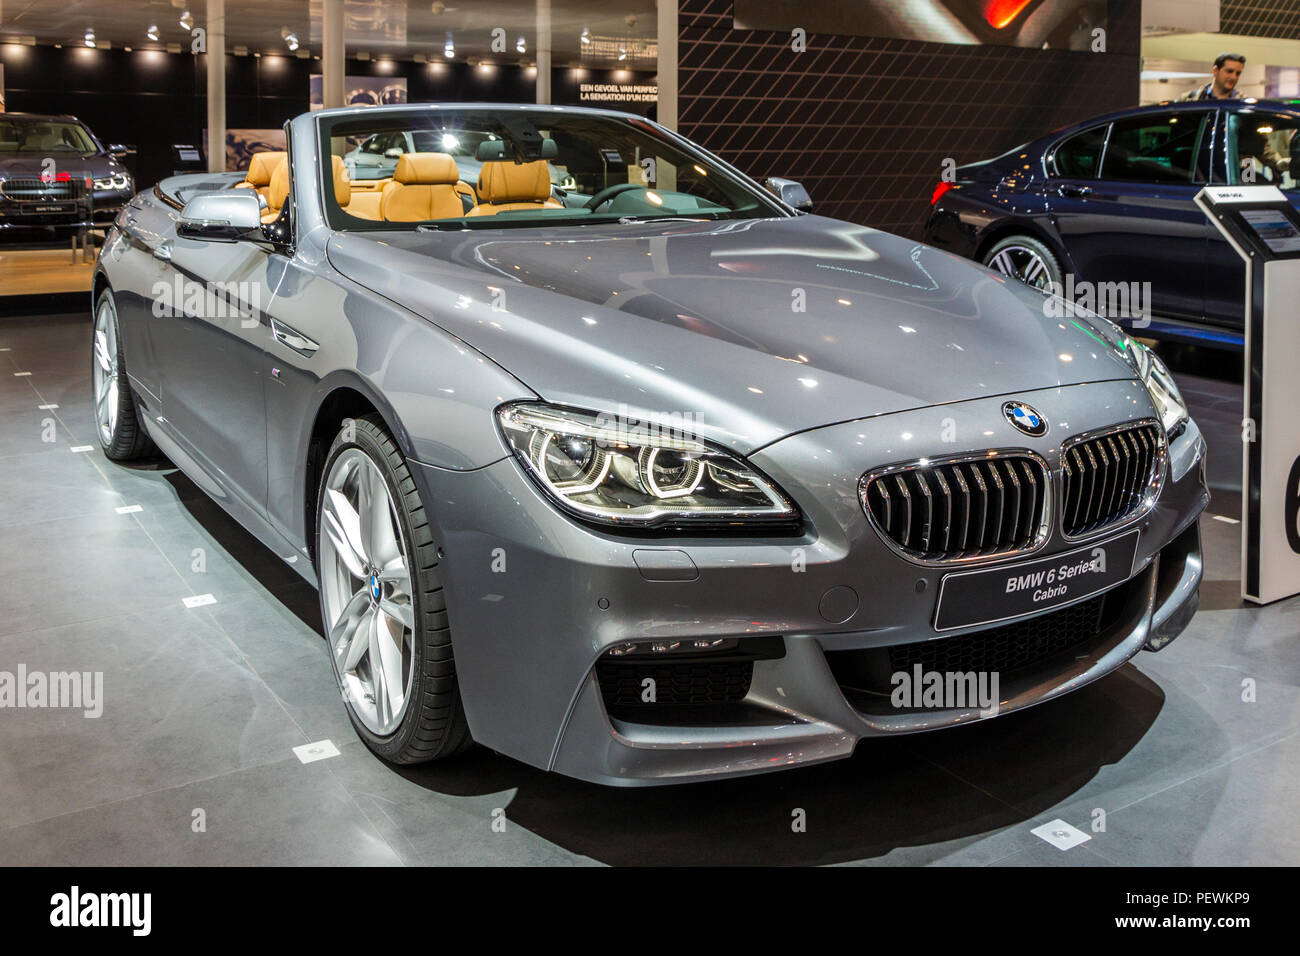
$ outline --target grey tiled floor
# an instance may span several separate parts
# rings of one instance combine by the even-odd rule
[[[1243,607],[1237,596],[1237,525],[1205,520],[1208,571],[1202,610],[1178,642],[1063,700],[976,726],[906,739],[862,743],[851,760],[751,779],[655,790],[608,790],[549,775],[478,748],[446,764],[398,769],[378,761],[355,739],[338,698],[319,631],[316,594],[170,467],[127,468],[70,448],[95,443],[89,412],[88,324],[81,316],[0,319],[0,401],[0,669],[104,671],[106,708],[98,720],[61,710],[0,710],[0,864],[479,864],[792,863],[997,865],[1258,864],[1300,863],[1300,835],[1287,823],[1300,795],[1300,599],[1260,609]],[[1213,514],[1237,516],[1236,389],[1221,382],[1186,377],[1182,382],[1212,445]],[[1063,853],[1031,835],[1030,829],[1058,817],[1086,831],[1100,809],[1107,825],[1087,843]],[[291,748],[328,737],[341,755],[304,766]],[[181,599],[209,592],[218,603],[186,610]],[[806,812],[807,832],[793,833],[789,822],[795,809]],[[1242,679],[1257,681],[1257,702],[1242,702]],[[195,548],[203,550],[204,571],[194,571]]]

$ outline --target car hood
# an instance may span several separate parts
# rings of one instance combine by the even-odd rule
[[[1081,319],[1047,317],[1042,294],[957,257],[896,236],[831,219],[803,216],[783,219],[413,232],[337,233],[328,242],[329,261],[342,275],[424,316],[497,362],[547,401],[655,420],[687,414],[699,433],[745,453],[799,430],[917,407],[1087,382],[1132,378],[1132,369],[1096,328]]]
[[[118,167],[109,156],[98,154],[85,155],[54,153],[49,157],[42,153],[0,153],[0,178],[39,178],[46,168],[47,159],[53,157],[58,171],[67,171],[79,177],[87,175],[99,178]]]

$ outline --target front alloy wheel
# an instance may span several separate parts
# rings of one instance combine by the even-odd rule
[[[414,616],[411,579],[392,501],[378,466],[360,449],[349,448],[336,458],[325,481],[322,505],[322,566],[331,650],[344,694],[367,729],[381,737],[391,734],[405,714],[412,678]]]
[[[438,555],[423,507],[403,456],[378,417],[345,421],[327,456],[317,504],[317,553],[323,621],[336,676],[354,728],[372,750],[395,763],[416,763],[453,753],[470,743],[455,675],[446,607],[437,573]]]

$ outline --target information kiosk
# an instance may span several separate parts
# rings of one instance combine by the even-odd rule
[[[1246,263],[1245,399],[1243,429],[1242,598],[1262,605],[1300,592],[1300,215],[1277,186],[1205,187],[1195,200]]]

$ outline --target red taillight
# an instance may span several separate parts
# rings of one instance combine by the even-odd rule
[[[931,206],[936,205],[939,201],[949,190],[953,188],[954,184],[946,181],[942,181],[934,188],[930,202]]]
[[[71,174],[67,172],[60,172],[56,174],[55,180],[59,182],[66,182],[71,180]]]
[[[995,29],[1002,29],[1011,23],[1029,4],[1032,0],[984,0],[983,9],[985,20]]]

